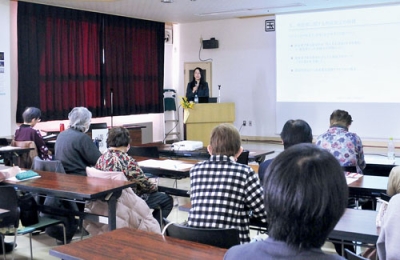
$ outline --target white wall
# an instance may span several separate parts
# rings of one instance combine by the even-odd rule
[[[265,20],[275,18],[270,16],[264,17],[224,20],[198,23],[180,24],[179,29],[180,36],[179,41],[180,48],[179,69],[173,72],[179,80],[179,86],[183,86],[184,82],[183,67],[185,62],[199,62],[199,56],[200,38],[207,40],[214,36],[219,42],[219,48],[201,50],[201,60],[212,58],[212,92],[214,97],[218,95],[218,85],[221,85],[221,96],[222,102],[234,102],[236,106],[236,116],[235,127],[240,128],[243,120],[252,121],[252,126],[242,127],[240,132],[242,136],[259,137],[276,136],[275,129],[275,32],[265,32]],[[179,95],[184,96],[183,87],[178,87]]]
[[[0,0],[0,29],[1,33],[0,48],[0,52],[4,52],[5,60],[4,69],[4,73],[0,73],[0,106],[2,126],[0,128],[0,136],[9,136],[11,133],[11,83],[11,68],[10,29],[10,15],[11,1]]]

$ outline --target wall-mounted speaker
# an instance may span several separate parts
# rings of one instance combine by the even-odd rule
[[[202,45],[203,49],[214,49],[219,47],[219,45],[218,40],[217,40],[214,38],[210,38],[210,40],[203,40]]]

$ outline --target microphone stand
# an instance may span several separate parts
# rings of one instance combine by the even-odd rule
[[[111,117],[110,115],[111,119],[111,128],[113,128],[113,88],[111,88],[110,93],[110,97],[111,113]]]
[[[221,103],[221,97],[220,93],[221,85],[218,85],[219,92],[218,95],[218,103]]]

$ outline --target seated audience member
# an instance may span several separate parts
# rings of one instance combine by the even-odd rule
[[[377,243],[377,248],[379,259],[391,260],[395,260],[399,259],[400,253],[400,249],[399,245],[400,237],[400,195],[398,194],[390,199],[386,212],[385,212],[383,224],[382,223],[380,234]]]
[[[265,174],[264,189],[264,200],[269,230],[267,239],[243,245],[235,246],[228,250],[224,259],[228,260],[233,259],[314,259],[322,260],[343,258],[335,254],[325,254],[321,249],[327,238],[343,214],[347,205],[348,189],[342,168],[334,157],[328,152],[312,144],[301,143],[290,147],[275,158]]]
[[[389,196],[393,196],[399,193],[400,193],[400,166],[395,166],[397,167],[393,167],[389,175],[388,183],[387,188],[387,193]]]
[[[335,110],[330,117],[330,127],[327,132],[319,136],[316,141],[316,145],[328,150],[334,155],[339,162],[342,167],[349,166],[356,166],[357,172],[362,174],[362,170],[367,166],[364,159],[364,155],[362,142],[360,138],[357,134],[349,132],[349,128],[353,120],[351,116],[347,111],[341,110]]]
[[[130,182],[131,181],[137,184],[135,191],[136,194],[146,201],[147,205],[153,210],[154,208],[153,215],[156,220],[160,222],[160,209],[163,218],[167,218],[173,207],[173,201],[172,197],[164,193],[157,191],[157,185],[148,179],[134,159],[126,153],[129,149],[130,139],[129,131],[122,127],[118,127],[110,129],[107,139],[107,145],[108,149],[97,161],[95,168],[105,171],[122,171]]]
[[[99,150],[90,137],[86,133],[89,128],[92,115],[88,109],[84,107],[74,107],[68,115],[69,121],[69,128],[58,135],[55,146],[55,159],[60,160],[64,167],[66,173],[86,176],[86,166],[94,166],[101,154]]]
[[[262,196],[262,189],[256,174],[250,167],[236,162],[236,160],[243,150],[241,143],[240,134],[234,126],[230,124],[221,124],[213,129],[211,134],[210,143],[207,148],[209,153],[211,154],[210,159],[196,164],[190,171],[190,192],[191,207],[188,218],[188,226],[199,228],[237,228],[239,231],[239,237],[242,244],[250,241],[249,232],[249,221],[250,217],[257,218],[266,223],[266,214],[264,207]]]
[[[18,129],[16,129],[14,140],[17,141],[34,141],[37,148],[37,152],[39,157],[43,160],[51,160],[52,156],[49,153],[48,147],[46,145],[40,133],[40,131],[33,128],[37,123],[41,121],[41,112],[39,108],[33,107],[28,107],[23,113],[22,115],[24,122]]]
[[[280,134],[284,148],[284,150],[296,144],[301,143],[312,143],[313,136],[312,135],[312,129],[306,121],[299,119],[295,120],[288,120],[283,127],[281,134]],[[274,159],[270,159],[265,161],[260,164],[258,173],[260,178],[260,183],[263,184],[264,173],[273,160]]]

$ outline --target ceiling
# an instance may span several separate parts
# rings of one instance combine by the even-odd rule
[[[84,10],[136,18],[163,22],[168,23],[186,23],[225,19],[270,15],[280,13],[330,9],[347,8],[388,4],[400,4],[400,1],[388,0],[21,0],[23,1]],[[164,2],[173,2],[171,3],[162,3]]]

